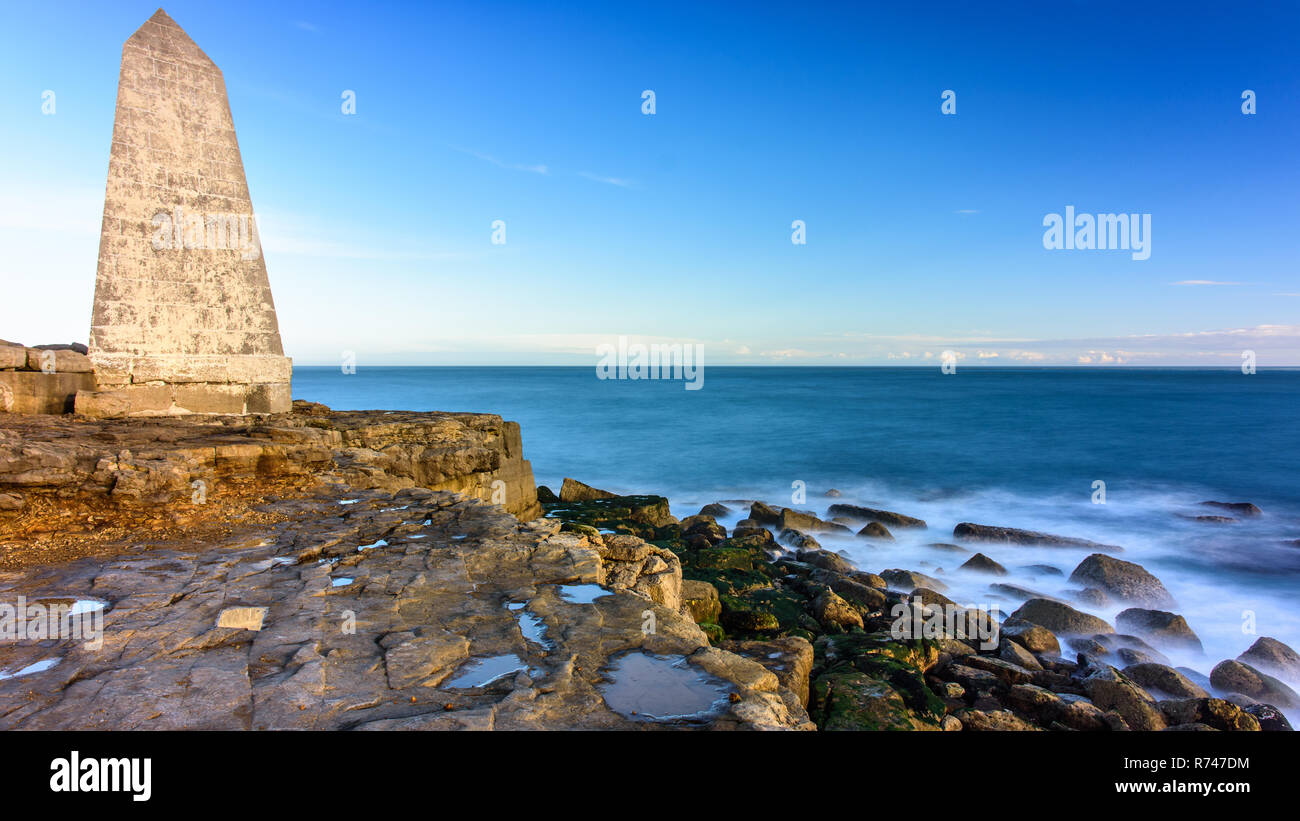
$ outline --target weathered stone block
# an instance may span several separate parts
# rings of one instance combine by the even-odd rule
[[[241,414],[245,412],[245,402],[249,387],[242,385],[196,383],[192,384],[181,384],[173,386],[175,413],[220,414]]]
[[[87,373],[55,373],[49,374],[30,371],[2,371],[0,375],[0,409],[15,413],[63,414],[72,412],[76,394],[80,391],[94,387],[94,375]]]
[[[22,346],[0,345],[0,370],[15,369],[20,369],[24,367],[27,359],[27,351]]]

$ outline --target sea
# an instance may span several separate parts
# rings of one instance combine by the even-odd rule
[[[1088,606],[1072,600],[1070,574],[1089,550],[992,544],[968,545],[1007,567],[1009,576],[993,579],[957,569],[964,558],[928,545],[953,541],[952,528],[960,522],[1023,528],[1121,546],[1117,558],[1139,563],[1162,580],[1206,650],[1204,654],[1160,648],[1172,661],[1206,675],[1217,662],[1237,656],[1263,635],[1300,649],[1300,483],[1295,470],[1300,450],[1300,369],[1101,368],[965,367],[946,374],[938,367],[707,367],[694,390],[684,380],[606,379],[590,367],[358,367],[350,374],[335,366],[294,368],[293,396],[342,409],[481,411],[519,422],[537,481],[557,491],[564,476],[617,493],[651,493],[668,496],[675,516],[684,517],[715,501],[758,500],[824,515],[837,502],[883,508],[927,520],[925,530],[894,530],[894,543],[818,534],[818,540],[872,572],[897,567],[941,578],[953,600],[1013,611],[1024,598],[990,589],[990,583],[1008,584],[1062,599],[1110,621],[1127,605]],[[1199,504],[1206,501],[1252,502],[1263,514],[1249,518]],[[1233,523],[1207,523],[1191,516],[1232,515]],[[734,504],[735,514],[720,521],[730,528],[746,509]]]

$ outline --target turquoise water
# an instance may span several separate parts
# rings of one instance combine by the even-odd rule
[[[992,602],[1013,610],[1020,602],[989,594],[986,580],[972,581],[926,543],[947,540],[960,520],[1036,529],[1125,546],[1124,559],[1141,563],[1163,580],[1207,648],[1207,658],[1174,658],[1206,673],[1215,661],[1240,654],[1254,639],[1251,629],[1300,647],[1300,622],[1291,603],[1300,587],[1300,532],[1300,487],[1294,468],[1300,449],[1300,370],[1266,370],[1244,376],[1239,370],[1031,368],[963,368],[948,376],[933,368],[786,368],[708,367],[700,391],[673,380],[600,380],[592,368],[360,368],[352,375],[335,368],[297,367],[293,395],[343,409],[453,410],[496,413],[522,424],[524,449],[539,482],[557,489],[565,475],[614,491],[668,495],[679,517],[719,499],[759,499],[825,513],[827,488],[839,488],[845,501],[884,507],[927,519],[929,530],[897,533],[898,542],[883,548],[855,539],[822,543],[845,551],[867,570],[901,567],[941,573],[954,592],[972,602]],[[1011,582],[1054,596],[1076,587],[1064,580],[1086,551],[991,545],[982,551],[1014,571]],[[1209,499],[1255,502],[1265,515],[1230,525],[1210,525],[1180,516],[1221,512],[1195,506]],[[1057,566],[1065,576],[1044,578],[1019,569],[1039,562]],[[1096,481],[1105,482],[1106,504],[1093,504]],[[1089,608],[1110,620],[1122,607]]]

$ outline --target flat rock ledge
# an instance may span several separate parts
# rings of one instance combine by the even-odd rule
[[[320,488],[313,494],[267,503],[275,522],[251,525],[222,539],[182,539],[115,554],[111,561],[89,558],[0,572],[0,602],[92,601],[103,607],[102,647],[83,640],[27,640],[0,646],[0,729],[638,729],[704,727],[715,729],[814,729],[799,697],[756,661],[712,647],[681,602],[681,566],[673,554],[630,535],[603,539],[562,531],[554,518],[521,522],[496,505],[451,492],[415,487],[394,491]],[[685,718],[615,713],[602,694],[619,659],[636,652],[651,654],[713,687],[711,709]]]
[[[519,425],[488,414],[367,411],[334,412],[320,404],[295,402],[294,412],[253,417],[191,416],[144,419],[95,420],[74,416],[0,414],[0,569],[90,555],[99,540],[139,541],[191,534],[206,524],[219,529],[267,499],[296,496],[314,488],[399,490],[410,486],[452,491],[498,504],[524,521],[541,515],[531,466],[523,457]]]

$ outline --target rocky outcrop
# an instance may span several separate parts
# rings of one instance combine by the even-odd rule
[[[559,499],[563,502],[581,502],[616,498],[617,494],[595,488],[571,478],[563,478]]]
[[[486,502],[422,488],[388,491],[318,488],[318,494],[263,505],[277,523],[243,528],[222,539],[199,534],[122,551],[110,562],[88,559],[3,575],[0,596],[40,601],[75,599],[99,604],[103,613],[102,647],[79,641],[26,642],[0,649],[0,729],[627,729],[641,727],[811,729],[800,699],[758,662],[715,648],[680,607],[680,568],[662,550],[630,536],[594,540],[560,530],[560,521],[541,519],[525,524]],[[621,677],[620,669],[630,657],[655,675],[646,684]],[[663,693],[706,693],[677,703]]]
[[[21,498],[20,510],[0,513],[7,537],[0,547],[0,565],[81,555],[99,541],[141,534],[180,535],[196,523],[240,515],[241,504],[321,486],[393,491],[409,487],[453,491],[498,504],[525,520],[540,514],[530,463],[523,458],[519,425],[492,415],[460,413],[338,412],[300,402],[295,412],[256,418],[193,416],[138,420],[88,420],[71,416],[0,415],[0,492]]]

